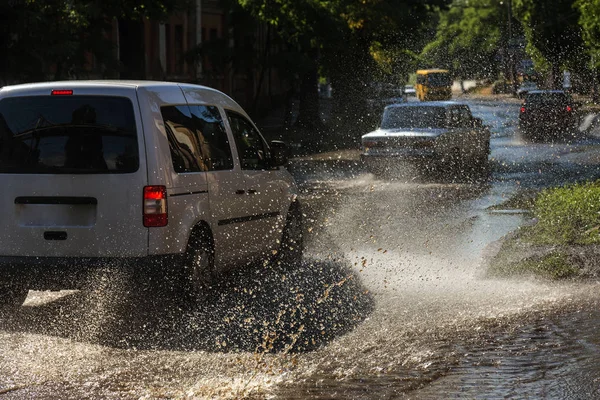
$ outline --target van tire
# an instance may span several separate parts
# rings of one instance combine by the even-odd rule
[[[287,265],[294,265],[301,262],[303,255],[304,246],[303,235],[303,216],[300,203],[296,200],[291,205],[286,218],[286,224],[283,230],[279,254],[278,261]]]
[[[29,290],[25,286],[12,284],[13,285],[4,285],[0,284],[0,311],[12,311],[21,306],[24,302],[28,294]]]
[[[193,232],[188,242],[187,250],[184,254],[181,270],[181,284],[185,300],[196,302],[201,302],[207,300],[215,280],[215,261],[214,246],[212,237],[205,228],[200,230]]]

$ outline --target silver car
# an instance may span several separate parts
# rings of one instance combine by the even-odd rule
[[[385,108],[380,127],[374,131],[362,136],[362,146],[361,159],[372,172],[381,172],[395,162],[423,163],[430,167],[438,168],[451,167],[484,169],[487,164],[490,147],[490,130],[483,125],[481,120],[473,117],[468,105],[450,102],[429,102],[394,104]]]

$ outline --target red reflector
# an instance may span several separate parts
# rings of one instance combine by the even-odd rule
[[[143,193],[143,223],[145,227],[165,227],[168,223],[167,200],[166,186],[145,186]]]
[[[572,107],[571,106],[567,106],[566,108],[567,112],[571,112],[572,111]]]
[[[522,113],[525,113],[526,111],[526,109],[523,105],[520,109],[521,114]]]
[[[143,220],[145,228],[146,227],[163,227],[167,225],[168,221],[168,215],[166,214],[158,214],[154,215],[150,214],[152,215],[144,215],[144,220]]]
[[[73,90],[52,90],[51,95],[71,95],[73,94]]]

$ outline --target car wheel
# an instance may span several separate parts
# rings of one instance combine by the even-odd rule
[[[304,247],[303,238],[303,217],[301,207],[299,201],[294,201],[290,207],[286,220],[286,224],[283,230],[280,248],[278,254],[278,261],[285,264],[290,265],[298,264],[302,259]]]
[[[215,280],[215,264],[214,247],[211,235],[205,231],[201,231],[198,233],[193,233],[189,240],[187,250],[184,256],[181,271],[181,284],[185,299],[196,302],[206,300],[208,297]]]
[[[29,290],[25,286],[16,284],[9,285],[0,285],[0,311],[12,311],[21,306],[24,302],[28,294]]]

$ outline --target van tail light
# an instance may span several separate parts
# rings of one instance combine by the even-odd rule
[[[162,227],[166,226],[168,222],[167,199],[166,186],[145,186],[143,194],[143,222],[145,227]]]
[[[571,112],[572,111],[572,107],[571,106],[567,106],[566,109],[567,112]]]
[[[526,109],[523,105],[520,109],[521,114],[522,113],[525,113],[526,111]]]

